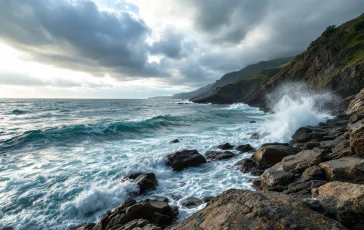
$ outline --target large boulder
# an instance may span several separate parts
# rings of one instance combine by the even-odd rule
[[[137,202],[133,199],[128,199],[117,208],[109,211],[102,215],[100,219],[92,229],[93,230],[99,230],[122,229],[134,229],[134,227],[138,227],[144,229],[152,229],[155,227],[165,227],[171,224],[176,217],[176,212],[165,202],[154,200],[146,200]]]
[[[319,188],[317,200],[318,200],[325,211],[330,214],[346,226],[350,228],[359,229],[363,229],[358,226],[363,227],[364,221],[364,185],[355,184],[342,182],[331,182],[324,185]],[[359,228],[356,228],[353,226],[357,226]]]
[[[260,190],[281,191],[287,189],[287,185],[294,181],[296,177],[295,174],[283,171],[280,171],[269,168],[262,174],[258,180],[259,182],[254,184],[259,186],[255,187]],[[260,181],[260,186],[259,184]]]
[[[305,150],[298,153],[294,155],[288,156],[282,159],[282,161],[274,165],[272,168],[278,170],[290,172],[296,174],[301,174],[303,171],[312,166],[318,165],[325,160],[324,150],[313,149],[315,150]]]
[[[130,180],[134,182],[139,186],[139,190],[138,195],[141,195],[147,193],[148,191],[155,190],[158,185],[158,183],[156,177],[154,173],[134,173],[136,174],[131,174],[124,177],[123,180]]]
[[[185,230],[198,229],[202,230],[239,229],[253,230],[258,229],[262,230],[299,229],[314,229],[321,230],[332,229],[330,230],[347,229],[338,222],[312,210],[306,205],[291,196],[280,193],[272,192],[256,192],[244,190],[238,190],[232,189],[226,191],[210,202],[208,206],[194,214],[184,221],[172,227],[173,230]]]
[[[310,127],[301,127],[296,131],[292,137],[292,139],[296,142],[300,143],[304,142],[308,142],[315,139],[320,138],[327,135],[327,133],[323,130]]]
[[[166,163],[167,165],[172,167],[175,171],[180,171],[188,167],[193,167],[198,166],[201,164],[206,163],[206,159],[199,153],[195,150],[184,150],[166,156],[167,161]]]
[[[364,159],[356,157],[345,157],[338,159],[329,161],[321,163],[319,166],[325,171],[326,178],[331,181],[344,181],[357,183],[360,182],[364,182]]]
[[[350,130],[351,130],[350,137],[349,139],[350,143],[351,152],[358,154],[364,154],[364,119],[363,119],[351,125]]]
[[[205,153],[207,159],[214,161],[220,160],[229,159],[237,155],[229,151],[223,151],[225,152],[219,151],[209,151]]]
[[[289,146],[281,145],[264,145],[263,147],[259,148],[256,152],[252,157],[252,158],[256,163],[256,165],[269,167],[281,161],[284,157],[298,153],[300,150]]]

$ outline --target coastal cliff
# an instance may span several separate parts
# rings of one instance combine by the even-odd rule
[[[312,42],[306,51],[296,57],[292,62],[274,69],[264,71],[255,74],[231,84],[216,89],[213,95],[202,99],[194,100],[194,102],[201,103],[219,103],[223,104],[241,102],[256,106],[265,107],[266,103],[265,96],[271,92],[275,87],[284,82],[291,81],[302,81],[306,82],[315,89],[328,89],[333,91],[343,97],[347,97],[359,92],[364,86],[364,14],[338,27],[332,26],[327,28],[319,38]]]

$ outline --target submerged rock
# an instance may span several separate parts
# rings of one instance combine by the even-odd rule
[[[228,159],[232,158],[233,157],[237,155],[229,151],[222,152],[220,151],[209,151],[207,152],[206,153],[206,158],[213,161]]]
[[[220,145],[216,148],[223,150],[229,150],[234,148],[234,146],[228,143],[227,143]]]
[[[137,202],[133,199],[128,199],[117,208],[109,211],[102,215],[100,219],[93,228],[92,230],[99,230],[122,229],[133,229],[138,228],[145,229],[159,229],[159,227],[165,227],[171,224],[176,217],[176,212],[165,202],[153,200],[146,200]]]
[[[346,226],[351,228],[357,225],[364,224],[364,185],[355,184],[342,182],[332,182],[319,187],[318,195],[317,199],[325,211],[335,217],[335,218]],[[362,229],[360,228],[353,228],[356,229]]]
[[[139,190],[138,194],[141,195],[147,193],[148,191],[155,190],[158,185],[158,183],[156,177],[154,173],[134,173],[136,174],[131,174],[124,177],[123,180],[130,180],[134,182],[139,186]]]
[[[271,192],[256,192],[244,190],[239,190],[231,189],[223,193],[216,198],[208,206],[194,214],[184,221],[172,227],[173,230],[182,230],[201,229],[205,230],[232,229],[259,229],[263,230],[276,229],[316,229],[321,230],[332,229],[330,230],[347,229],[338,222],[310,209],[307,205],[292,197],[281,193]]]
[[[206,159],[199,153],[195,150],[183,150],[166,156],[167,161],[166,163],[167,165],[172,167],[175,171],[180,171],[188,167],[193,167],[198,166],[201,164],[206,163]]]
[[[252,158],[256,163],[257,165],[262,166],[270,167],[279,162],[285,157],[290,155],[297,154],[300,150],[289,146],[281,145],[264,145],[264,146],[258,149],[256,153],[252,156]]]
[[[255,161],[250,158],[246,158],[239,161],[235,164],[242,173],[250,173],[253,175],[261,175],[264,171],[266,168],[267,167],[262,167],[257,165]]]
[[[173,140],[169,142],[171,144],[177,143],[181,142],[177,139],[176,139],[174,140]]]

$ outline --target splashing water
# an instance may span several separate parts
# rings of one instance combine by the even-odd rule
[[[272,94],[268,95],[269,100],[273,113],[268,121],[263,126],[260,132],[268,134],[265,139],[268,141],[289,141],[296,130],[301,127],[315,125],[328,119],[333,117],[332,110],[340,101],[340,99],[332,93],[327,91],[315,91],[306,84],[302,83],[286,83],[286,84],[279,86]]]

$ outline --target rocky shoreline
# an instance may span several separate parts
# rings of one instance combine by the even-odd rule
[[[178,217],[178,208],[168,204],[168,200],[162,197],[155,200],[146,200],[137,202],[133,199],[128,199],[117,208],[106,212],[96,224],[86,224],[72,228],[72,230],[155,230],[167,228],[177,230],[186,229],[364,229],[364,88],[356,96],[346,99],[348,106],[346,111],[338,115],[333,119],[314,127],[301,127],[293,134],[291,143],[268,143],[261,146],[250,158],[242,160],[235,165],[244,173],[259,174],[259,178],[252,182],[257,191],[231,189],[214,198],[209,197],[203,200],[195,199],[186,200],[185,205],[198,206],[207,201],[207,206],[180,223],[173,225],[174,220]],[[173,170],[180,171],[188,167],[197,167],[210,161],[226,159],[234,157],[234,153],[227,151],[234,148],[239,151],[244,152],[254,150],[249,144],[235,147],[227,143],[217,147],[223,151],[211,151],[206,154],[207,160],[195,150],[185,150],[171,154],[166,157],[166,163]],[[134,180],[140,187],[139,195],[155,188],[158,183],[154,174],[141,173],[127,176],[123,179]]]

